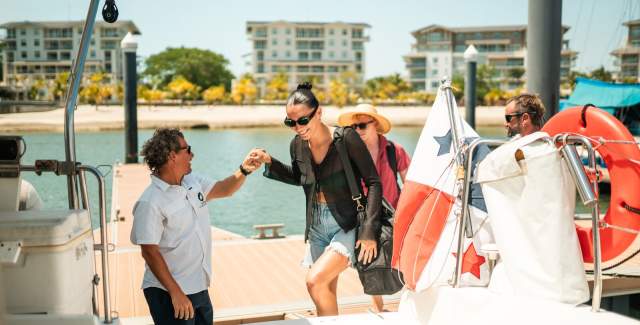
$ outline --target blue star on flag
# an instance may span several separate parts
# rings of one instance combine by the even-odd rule
[[[452,136],[451,129],[449,129],[447,133],[443,136],[434,136],[434,139],[439,145],[437,156],[442,156],[440,155],[448,154],[450,151],[452,140]]]

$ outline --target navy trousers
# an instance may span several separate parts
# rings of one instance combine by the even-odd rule
[[[207,290],[186,296],[190,299],[193,306],[195,317],[188,320],[178,319],[174,318],[174,311],[170,295],[164,290],[159,288],[151,287],[143,290],[154,324],[159,325],[213,325],[213,307]]]

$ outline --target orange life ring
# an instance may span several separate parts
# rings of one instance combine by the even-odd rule
[[[562,111],[552,117],[544,126],[542,130],[553,136],[560,133],[573,133],[582,135],[593,139],[592,144],[606,164],[610,174],[611,194],[610,204],[604,219],[605,223],[616,228],[600,228],[602,270],[609,269],[619,265],[637,254],[640,250],[640,237],[637,233],[621,230],[620,228],[635,231],[640,231],[640,178],[640,150],[636,144],[634,138],[626,127],[616,118],[603,110],[593,107],[574,107]],[[576,226],[584,260],[587,269],[593,269],[592,231],[591,227]],[[599,143],[598,139],[613,140],[617,142]]]

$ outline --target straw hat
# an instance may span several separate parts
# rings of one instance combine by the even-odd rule
[[[389,132],[391,128],[391,124],[389,120],[385,117],[377,112],[376,108],[370,104],[360,104],[352,109],[348,109],[341,113],[338,117],[338,126],[347,126],[353,124],[353,117],[356,115],[366,115],[372,118],[377,121],[377,132],[381,134],[385,134]]]

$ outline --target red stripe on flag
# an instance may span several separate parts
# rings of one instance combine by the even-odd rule
[[[405,283],[408,288],[414,289],[424,268],[429,260],[437,244],[446,223],[454,198],[446,193],[440,191],[427,185],[414,182],[406,181],[398,205],[394,227],[394,251],[392,261],[392,265],[403,272]]]

